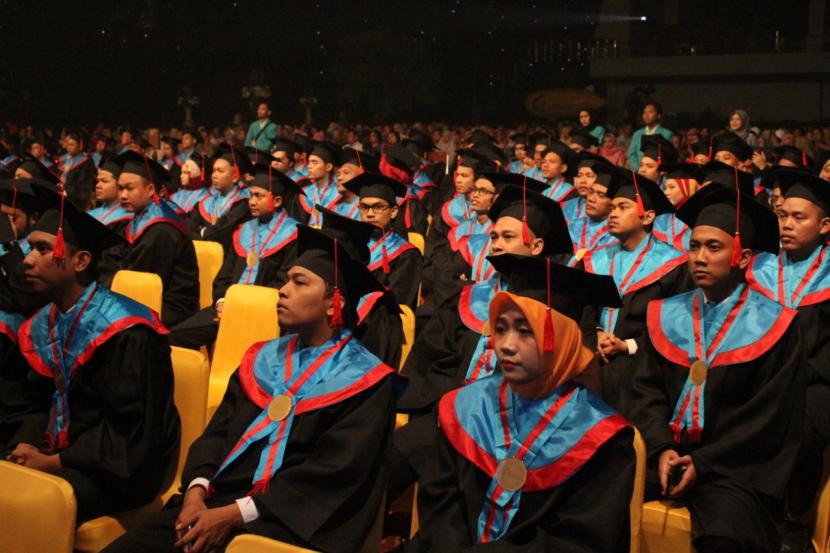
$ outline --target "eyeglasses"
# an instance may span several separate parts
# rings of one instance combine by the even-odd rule
[[[359,203],[358,208],[361,213],[366,213],[370,211],[375,214],[381,214],[392,206],[385,204],[375,204],[369,205]]]
[[[470,195],[478,194],[487,195],[495,195],[496,193],[495,191],[480,187],[473,187],[469,190]]]

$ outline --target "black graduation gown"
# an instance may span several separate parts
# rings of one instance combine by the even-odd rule
[[[0,256],[0,309],[8,312],[19,313],[27,317],[31,315],[48,302],[45,298],[35,293],[25,278],[24,269],[22,262],[25,257],[19,246],[15,243],[4,255]]]
[[[167,338],[144,326],[134,326],[119,332],[96,349],[89,361],[80,367],[68,390],[68,400],[71,417],[69,427],[70,445],[59,452],[63,469],[56,474],[72,484],[78,502],[78,522],[104,514],[136,508],[153,500],[172,483],[178,457],[180,430],[179,416],[173,401],[173,374]],[[32,445],[42,445],[54,387],[53,380],[32,371],[27,376],[31,404],[20,409],[32,415],[24,419],[8,447],[37,435],[40,439]]]
[[[661,452],[674,447],[680,455],[691,454],[698,476],[697,482],[681,500],[691,511],[693,536],[713,536],[732,539],[744,547],[743,551],[777,551],[779,546],[774,507],[780,507],[776,500],[783,497],[798,450],[803,425],[804,391],[799,355],[802,345],[797,326],[793,323],[767,352],[751,361],[715,367],[709,371],[704,397],[705,423],[699,444],[676,445],[669,424],[679,397],[689,374],[689,368],[672,363],[655,350],[655,346],[647,339],[635,357],[638,369],[634,374],[631,418],[642,433],[648,448],[651,483],[656,482],[656,465]]]
[[[385,273],[381,267],[371,272],[380,284],[392,290],[399,303],[407,305],[414,310],[417,306],[418,294],[422,278],[423,258],[418,250],[413,248],[402,253],[389,263],[390,273]]]
[[[54,388],[54,384],[31,370],[17,347],[17,341],[0,332],[0,457],[5,458],[11,451],[11,444],[23,443],[38,444],[43,440],[43,431],[48,423],[49,399]]]
[[[233,249],[233,233],[241,224],[251,219],[247,198],[241,198],[235,202],[227,212],[218,219],[217,223],[213,224],[202,216],[201,211],[198,206],[189,212],[185,217],[189,235],[192,240],[202,240],[218,242],[223,246],[226,258],[230,256]]]
[[[125,259],[129,253],[129,245],[125,244],[119,244],[106,249],[102,251],[97,266],[98,275],[97,280],[100,284],[108,288],[110,287],[115,274],[123,265]],[[109,225],[109,228],[121,236],[126,238],[126,231],[129,221],[127,220],[122,220]]]
[[[428,223],[426,211],[421,203],[417,200],[410,198],[400,204],[398,214],[393,224],[394,231],[406,238],[408,232],[417,232],[426,238]],[[407,225],[407,219],[410,224]],[[407,218],[407,210],[409,215]]]
[[[63,178],[69,200],[79,209],[85,211],[94,203],[93,195],[97,178],[97,168],[92,158],[88,156],[85,161],[70,170]]]
[[[491,478],[468,460],[457,453],[443,434],[439,431],[430,468],[419,482],[418,506],[420,518],[419,532],[405,550],[409,553],[446,552],[520,552],[524,553],[563,552],[628,552],[630,544],[629,519],[620,520],[619,513],[628,511],[636,463],[631,430],[623,430],[599,448],[588,462],[563,484],[549,490],[522,493],[520,506],[506,533],[499,540],[485,544],[476,544],[477,522]]]
[[[252,496],[260,515],[258,519],[245,525],[238,533],[254,533],[321,551],[351,553],[359,550],[380,509],[387,479],[381,457],[394,421],[394,396],[391,379],[387,377],[360,393],[334,405],[297,415],[287,442],[282,466],[271,480],[268,490]],[[247,398],[240,384],[237,371],[232,377],[222,402],[201,437],[194,442],[189,451],[182,478],[183,489],[195,478],[213,478],[225,457],[251,423],[263,410]],[[180,511],[183,496],[175,495],[163,511],[110,546],[105,552],[175,551],[173,526]],[[260,442],[250,447],[213,481],[214,493],[206,502],[209,508],[224,506],[246,496],[250,490],[262,449]]]
[[[146,228],[133,245],[124,263],[124,269],[154,273],[159,275],[163,284],[162,313],[162,322],[169,328],[182,321],[197,311],[199,303],[199,275],[195,252],[192,241],[172,225],[165,222],[158,222]]]

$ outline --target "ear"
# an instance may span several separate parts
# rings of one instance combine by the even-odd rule
[[[536,256],[541,255],[545,245],[544,243],[544,239],[537,237],[532,240],[530,246],[531,251],[531,255]]]
[[[568,165],[563,163],[562,166],[562,174],[564,175],[568,170]]]
[[[819,223],[819,233],[826,239],[828,234],[830,231],[830,217],[823,217]]]
[[[644,215],[642,219],[644,225],[652,225],[656,217],[655,211],[653,210],[647,210]]]
[[[280,209],[283,205],[283,196],[279,195],[273,195],[273,205],[275,210]]]
[[[331,163],[326,163],[325,166],[327,172],[331,173],[334,169],[334,165]]]
[[[80,250],[74,255],[72,259],[73,269],[76,273],[81,273],[88,269],[91,265],[93,260],[92,254],[88,251],[84,250]]]
[[[393,220],[397,217],[399,211],[399,207],[396,205],[394,205],[390,207],[390,215]],[[830,219],[827,220],[830,221]]]
[[[753,252],[750,248],[745,248],[741,250],[741,255],[738,267],[740,270],[745,271],[749,265],[753,256]]]

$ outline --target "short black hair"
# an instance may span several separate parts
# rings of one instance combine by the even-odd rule
[[[663,107],[659,102],[653,101],[649,101],[644,104],[643,109],[644,109],[649,106],[653,106],[658,115],[662,115],[663,113]]]

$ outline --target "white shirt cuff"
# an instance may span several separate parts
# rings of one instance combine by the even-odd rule
[[[188,491],[195,486],[199,486],[203,487],[208,492],[210,485],[210,481],[205,478],[200,477],[192,480],[188,486],[186,491]]]
[[[206,227],[202,227],[200,230],[200,237],[204,238],[204,234]]]
[[[631,355],[635,355],[638,349],[637,342],[633,339],[626,339],[625,341],[628,347],[628,354]]]
[[[255,503],[249,495],[243,498],[237,499],[236,502],[241,513],[244,523],[249,523],[259,518],[259,513]]]

